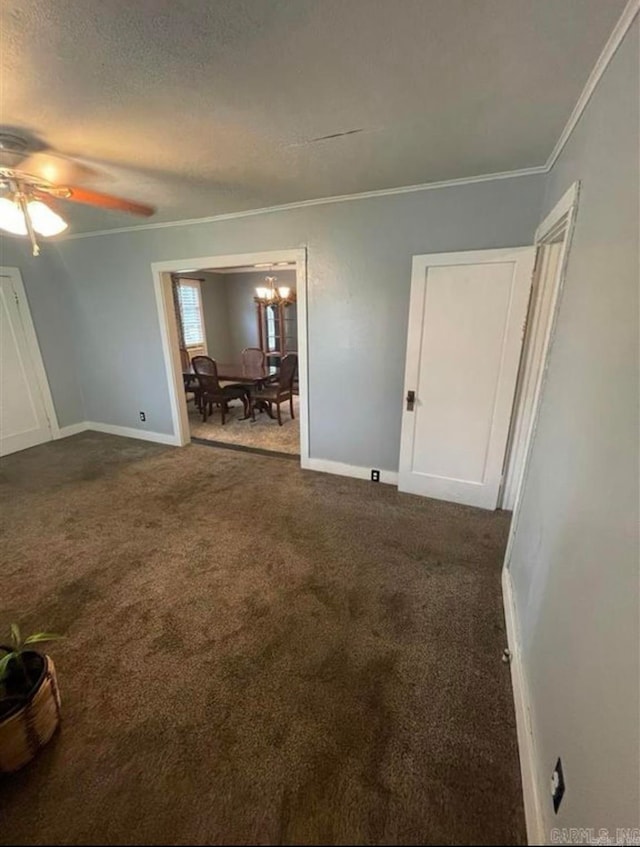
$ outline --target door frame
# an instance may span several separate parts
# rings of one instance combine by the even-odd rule
[[[60,428],[41,351],[32,317],[28,299],[19,267],[0,266],[0,275],[9,278],[17,299],[17,304],[29,354],[36,378],[37,388],[41,397],[52,440],[60,438]]]
[[[515,536],[520,519],[522,494],[528,476],[533,442],[539,419],[541,398],[546,382],[549,358],[556,331],[558,315],[575,225],[580,191],[580,181],[575,181],[537,228],[534,243],[539,248],[546,243],[550,243],[560,226],[566,226],[564,251],[556,277],[555,301],[552,305],[547,342],[541,357],[541,368],[535,389],[534,405],[529,430],[526,434],[526,445],[521,476],[517,486],[514,509],[510,527],[501,575],[506,631],[515,709],[523,796],[526,824],[529,843],[543,843],[544,830],[538,781],[536,750],[530,705],[529,686],[522,659],[522,646],[518,612],[511,581],[510,564]]]
[[[507,553],[511,552],[511,540],[517,521],[518,509],[538,418],[541,395],[545,380],[549,353],[555,334],[557,315],[564,283],[578,205],[580,184],[575,181],[537,228],[534,239],[536,250],[536,273],[541,269],[543,247],[554,242],[559,232],[565,231],[561,256],[552,286],[549,320],[546,325],[531,328],[543,337],[543,342],[529,370],[529,378],[523,386],[524,392],[517,398],[513,413],[513,423],[517,424],[514,441],[509,445],[506,459],[504,484],[500,502],[501,508],[513,508],[513,517]],[[518,420],[519,415],[525,408],[529,409],[528,420]],[[525,336],[525,345],[533,340]]]
[[[532,283],[534,263],[534,245],[481,249],[443,253],[414,255],[412,259],[412,271],[407,345],[403,386],[405,391],[410,386],[415,386],[415,373],[422,343],[424,300],[426,295],[425,272],[430,268],[453,265],[502,263],[512,261],[516,264],[515,274],[526,275],[528,284],[526,296],[528,302]],[[408,473],[407,456],[403,454],[403,445],[413,439],[414,418],[403,410],[401,426],[399,471],[399,490],[411,493],[422,493],[403,484],[403,475]],[[428,495],[447,500],[452,492],[450,483],[457,484],[462,480],[443,480],[440,493]],[[489,507],[484,505],[476,498],[455,501],[483,508],[499,508],[500,487],[497,489],[495,505]],[[507,431],[502,430],[506,443],[513,409],[513,394],[509,406],[509,418],[506,425]],[[500,456],[500,471],[504,468],[505,447]],[[511,367],[519,368],[519,360],[512,363]],[[509,308],[513,306],[513,289]],[[492,456],[492,462],[497,462],[497,456]],[[520,338],[525,334],[523,328]],[[512,375],[515,381],[515,375],[512,369]],[[489,462],[489,453],[485,459]]]
[[[294,262],[296,271],[296,290],[298,337],[299,418],[300,434],[300,463],[303,468],[309,467],[309,414],[308,389],[307,252],[305,248],[299,248],[236,254],[228,254],[186,258],[157,262],[151,264],[165,367],[169,394],[175,441],[179,447],[190,443],[191,437],[186,405],[184,401],[184,386],[180,359],[174,300],[172,295],[170,274],[179,272],[186,268],[198,270],[208,268],[220,269],[283,262]]]

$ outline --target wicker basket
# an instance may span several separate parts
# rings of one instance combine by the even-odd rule
[[[39,683],[34,689],[26,705],[0,721],[0,772],[12,772],[21,768],[34,758],[37,753],[52,737],[60,722],[60,706],[61,702],[53,662],[48,656],[44,656],[44,667]]]

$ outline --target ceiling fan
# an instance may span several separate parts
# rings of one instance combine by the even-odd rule
[[[58,234],[67,228],[67,223],[51,204],[51,200],[61,199],[141,216],[152,216],[156,210],[151,206],[82,187],[101,175],[99,171],[16,134],[0,131],[0,228],[12,234],[29,236],[34,256],[39,254],[37,235],[46,237]]]

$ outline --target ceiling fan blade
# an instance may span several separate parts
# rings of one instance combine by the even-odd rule
[[[101,175],[97,170],[68,158],[44,152],[37,152],[29,155],[20,162],[18,168],[22,172],[39,179],[44,182],[56,185],[81,184]]]
[[[154,207],[106,194],[72,186],[67,186],[68,195],[64,198],[72,201],[100,207],[117,211],[121,211],[136,215],[147,217],[153,215],[156,211]]]

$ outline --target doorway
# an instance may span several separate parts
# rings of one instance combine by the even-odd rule
[[[262,267],[206,268],[186,274],[171,274],[176,308],[180,349],[188,371],[185,377],[185,397],[192,440],[201,442],[300,457],[299,418],[299,382],[295,371],[298,352],[297,331],[297,284],[295,263],[279,262]],[[212,369],[214,361],[220,388],[230,396],[225,403],[203,403],[198,376],[192,371],[202,367]],[[266,402],[265,397],[281,397],[277,402]],[[290,385],[282,385],[284,374]]]
[[[308,460],[307,341],[306,310],[306,250],[289,250],[207,257],[152,264],[175,430],[181,445],[193,440],[219,446],[298,457],[304,468]],[[199,381],[195,372],[191,380],[183,378],[185,356],[190,366],[195,356],[206,356],[215,362],[220,385],[229,389],[232,396],[226,404],[209,404],[203,409],[198,395]],[[291,395],[278,404],[264,401],[279,382],[281,365],[289,360],[282,373],[297,359],[297,367]],[[258,376],[253,364],[248,371],[246,362],[263,361],[263,368]],[[211,364],[197,358],[190,370]]]
[[[533,434],[577,208],[579,185],[576,181],[539,226],[533,247],[414,256],[405,378],[405,405],[402,422],[399,487],[403,491],[490,509],[503,508],[514,512],[507,556],[518,515],[518,506]]]

